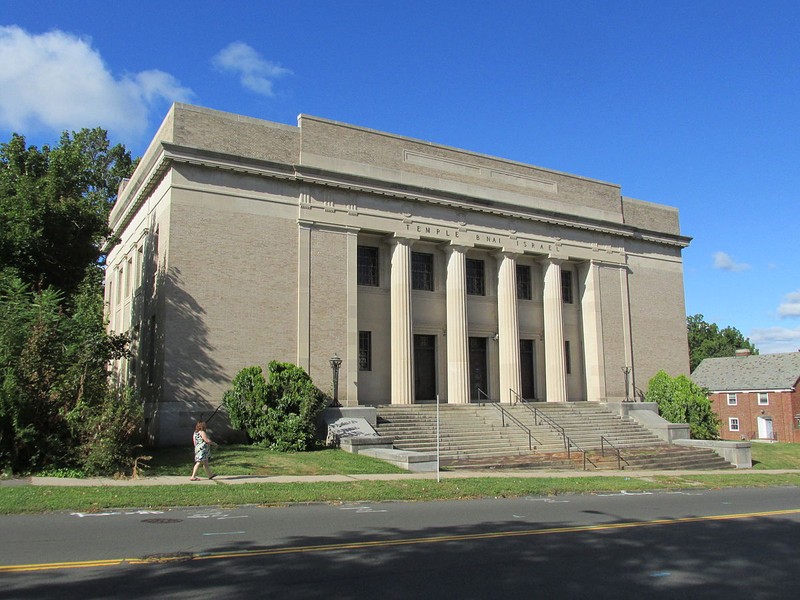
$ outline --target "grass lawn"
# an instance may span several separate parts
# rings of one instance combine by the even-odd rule
[[[352,454],[336,449],[327,449],[310,452],[284,453],[253,446],[241,445],[222,445],[213,447],[210,464],[213,471],[220,475],[321,475],[346,474],[402,473],[406,471],[382,461],[365,456]],[[193,449],[188,447],[177,447],[155,448],[146,450],[153,457],[144,471],[146,477],[170,475],[190,475],[193,465]]]
[[[469,478],[433,480],[372,481],[291,483],[259,483],[231,485],[219,481],[213,485],[169,485],[117,487],[106,486],[80,487],[42,487],[36,486],[0,487],[0,514],[36,513],[54,511],[94,512],[111,509],[165,509],[171,507],[256,505],[264,506],[313,502],[357,502],[450,500],[489,497],[547,496],[582,493],[739,487],[800,486],[800,474],[774,474],[759,472],[742,475],[719,475],[630,477],[516,478]]]
[[[752,450],[753,468],[759,470],[782,469],[800,469],[800,444],[794,443],[772,443],[752,442]]]
[[[523,496],[527,495],[542,496],[576,493],[741,487],[800,486],[800,473],[780,474],[770,473],[769,469],[800,468],[800,444],[773,444],[753,443],[754,470],[722,473],[717,474],[631,477],[623,471],[614,477],[578,476],[574,477],[504,478],[475,477],[435,480],[369,481],[293,483],[263,482],[231,485],[219,480],[213,485],[96,486],[86,487],[0,486],[0,514],[70,511],[88,512],[125,508],[163,508],[189,506],[277,505],[298,502],[408,501]],[[309,475],[391,473],[403,471],[384,462],[336,450],[286,454],[250,446],[230,445],[214,448],[211,461],[214,471],[222,475]],[[188,476],[193,465],[191,447],[153,449],[150,465],[144,472],[145,477],[168,475]]]

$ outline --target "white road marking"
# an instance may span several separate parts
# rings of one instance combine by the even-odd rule
[[[226,535],[230,535],[243,534],[246,532],[244,531],[235,531],[231,532],[220,532],[204,533],[201,535],[207,536]]]
[[[374,509],[368,506],[350,506],[346,507],[340,507],[340,510],[353,510],[359,513],[380,513],[389,512],[385,509]]]
[[[137,511],[118,511],[99,513],[82,513],[78,512],[70,513],[71,516],[76,516],[80,518],[87,517],[115,516],[122,515],[140,515],[163,514],[163,511],[158,511],[141,510]]]

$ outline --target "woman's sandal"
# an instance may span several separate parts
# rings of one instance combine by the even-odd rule
[[[201,479],[197,477],[192,477],[191,476],[190,481],[198,481]]]

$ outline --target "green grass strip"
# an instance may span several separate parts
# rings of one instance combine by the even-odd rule
[[[317,502],[334,502],[427,501],[495,497],[544,496],[611,492],[740,487],[800,486],[800,474],[749,473],[724,475],[629,477],[525,478],[479,478],[445,479],[438,483],[431,480],[327,482],[299,483],[273,483],[153,486],[44,487],[36,486],[0,487],[0,514],[15,514],[57,511],[93,512],[111,509],[130,508],[159,509],[173,507],[204,506],[269,505]]]

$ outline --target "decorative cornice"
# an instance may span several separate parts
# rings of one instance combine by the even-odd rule
[[[481,212],[513,219],[520,219],[630,239],[639,239],[653,243],[683,248],[688,246],[692,238],[638,229],[634,227],[589,218],[579,219],[558,213],[533,209],[524,212],[510,208],[504,203],[476,196],[459,195],[443,191],[347,175],[341,173],[306,167],[238,157],[221,153],[179,146],[162,141],[162,150],[140,185],[129,184],[123,193],[125,205],[122,214],[112,225],[115,231],[124,230],[161,180],[172,164],[187,164],[277,179],[299,181],[304,183],[435,204],[463,211]],[[309,207],[301,201],[301,207]]]

